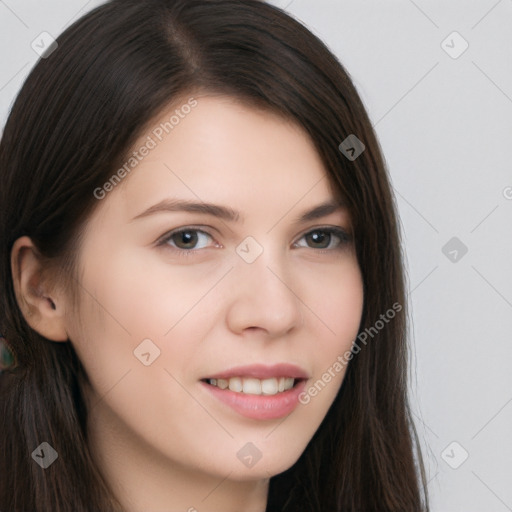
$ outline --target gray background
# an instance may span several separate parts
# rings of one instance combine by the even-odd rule
[[[432,512],[512,512],[512,374],[510,370],[512,321],[512,169],[508,153],[512,132],[512,0],[449,1],[404,0],[398,1],[274,0],[324,40],[349,71],[367,107],[387,160],[399,210],[406,254],[411,316],[411,400],[428,467]],[[0,119],[3,127],[11,104],[29,70],[38,58],[30,44],[44,30],[56,37],[73,20],[103,2],[79,0],[0,0]],[[469,45],[463,54],[464,41]]]

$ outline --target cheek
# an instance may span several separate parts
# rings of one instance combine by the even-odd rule
[[[342,261],[339,265],[333,265],[309,275],[305,273],[302,279],[305,310],[322,325],[322,332],[327,333],[318,340],[329,352],[343,349],[351,344],[357,335],[362,314],[364,301],[362,276],[355,256]]]
[[[146,368],[138,358],[150,351],[151,368],[179,368],[185,373],[193,371],[197,349],[204,334],[212,323],[215,306],[208,301],[208,292],[212,289],[229,267],[218,266],[214,271],[205,267],[163,264],[161,260],[156,262],[136,250],[122,252],[111,251],[108,258],[89,255],[88,266],[82,277],[82,299],[79,322],[75,322],[69,333],[78,354],[91,378],[95,380],[96,390],[100,395],[107,390],[128,371]],[[140,377],[147,379],[147,372]]]
[[[161,254],[154,258],[148,258],[144,251],[133,250],[129,253],[119,254],[114,265],[102,271],[102,277],[95,276],[94,281],[101,284],[101,288],[98,292],[109,307],[112,313],[127,330],[139,336],[160,338],[166,335],[189,315],[204,298],[223,274],[229,269],[229,265],[220,266],[167,264]]]
[[[337,268],[331,268],[329,272],[316,276],[315,286],[308,279],[303,296],[309,298],[310,304],[305,301],[311,317],[310,332],[315,349],[311,354],[314,371],[301,401],[313,416],[322,417],[330,406],[341,386],[350,358],[346,358],[358,333],[363,309],[364,298],[362,276],[358,265],[355,259],[346,261]]]
[[[113,410],[115,417],[107,413],[112,426],[121,419],[124,428],[129,427],[142,438],[154,440],[156,446],[167,446],[186,459],[186,448],[182,448],[182,443],[168,440],[170,428],[178,440],[188,439],[193,431],[190,425],[204,425],[206,413],[182,386],[188,374],[193,374],[204,325],[210,321],[203,317],[189,315],[210,286],[208,277],[192,279],[176,266],[173,274],[163,275],[136,258],[112,254],[108,263],[99,267],[89,266],[82,280],[83,290],[79,321],[74,321],[70,337],[90,379],[92,388],[91,410],[102,416],[106,410]],[[190,420],[184,423],[177,411],[186,411]],[[149,353],[150,364],[144,365],[145,353]]]

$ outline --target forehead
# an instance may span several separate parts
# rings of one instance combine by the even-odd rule
[[[333,197],[329,179],[320,157],[307,133],[299,126],[273,113],[253,108],[225,96],[195,96],[197,103],[193,108],[180,111],[180,117],[176,116],[177,105],[164,111],[146,128],[132,148],[132,155],[145,145],[151,147],[142,158],[140,154],[135,165],[107,199],[117,202],[124,209],[124,215],[131,218],[144,209],[165,198],[180,198],[199,201],[227,204],[242,212],[261,211],[264,204],[266,209],[275,206],[269,216],[275,215],[299,201],[320,202]]]

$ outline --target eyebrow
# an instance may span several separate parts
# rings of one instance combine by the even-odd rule
[[[137,219],[146,217],[157,213],[168,212],[186,212],[199,213],[213,216],[231,222],[237,222],[243,218],[239,212],[229,207],[210,203],[189,201],[190,200],[164,199],[132,218],[132,221]],[[303,213],[298,217],[294,219],[294,223],[302,223],[322,218],[337,211],[345,209],[344,203],[340,201],[327,201]]]

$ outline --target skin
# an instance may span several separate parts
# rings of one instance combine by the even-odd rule
[[[306,370],[310,387],[351,346],[357,334],[363,306],[363,284],[352,241],[341,245],[335,235],[324,246],[303,235],[330,225],[351,233],[350,217],[344,208],[318,219],[297,224],[300,214],[335,197],[320,158],[306,132],[281,118],[221,96],[197,95],[198,104],[117,187],[106,195],[87,222],[79,258],[81,299],[79,311],[72,308],[65,289],[45,275],[29,238],[17,239],[12,252],[13,272],[18,300],[30,325],[53,342],[71,340],[93,384],[86,390],[90,413],[88,427],[94,458],[126,511],[264,512],[270,477],[292,467],[323,420],[342,383],[344,371],[338,373],[308,404],[301,404],[283,420],[256,420],[243,417],[213,397],[199,380],[239,364],[291,362]],[[167,197],[225,205],[241,213],[236,223],[201,213],[162,211],[133,220],[136,216]],[[206,231],[187,252],[179,235],[157,247],[157,241],[170,231],[189,226]],[[133,354],[143,339],[150,339],[160,349],[160,356],[146,367]],[[250,235],[264,250],[253,263],[246,263],[235,250]],[[237,458],[237,452],[250,441],[263,455],[250,469]],[[133,147],[139,147],[151,133],[149,129]],[[175,107],[155,121],[167,120]]]

